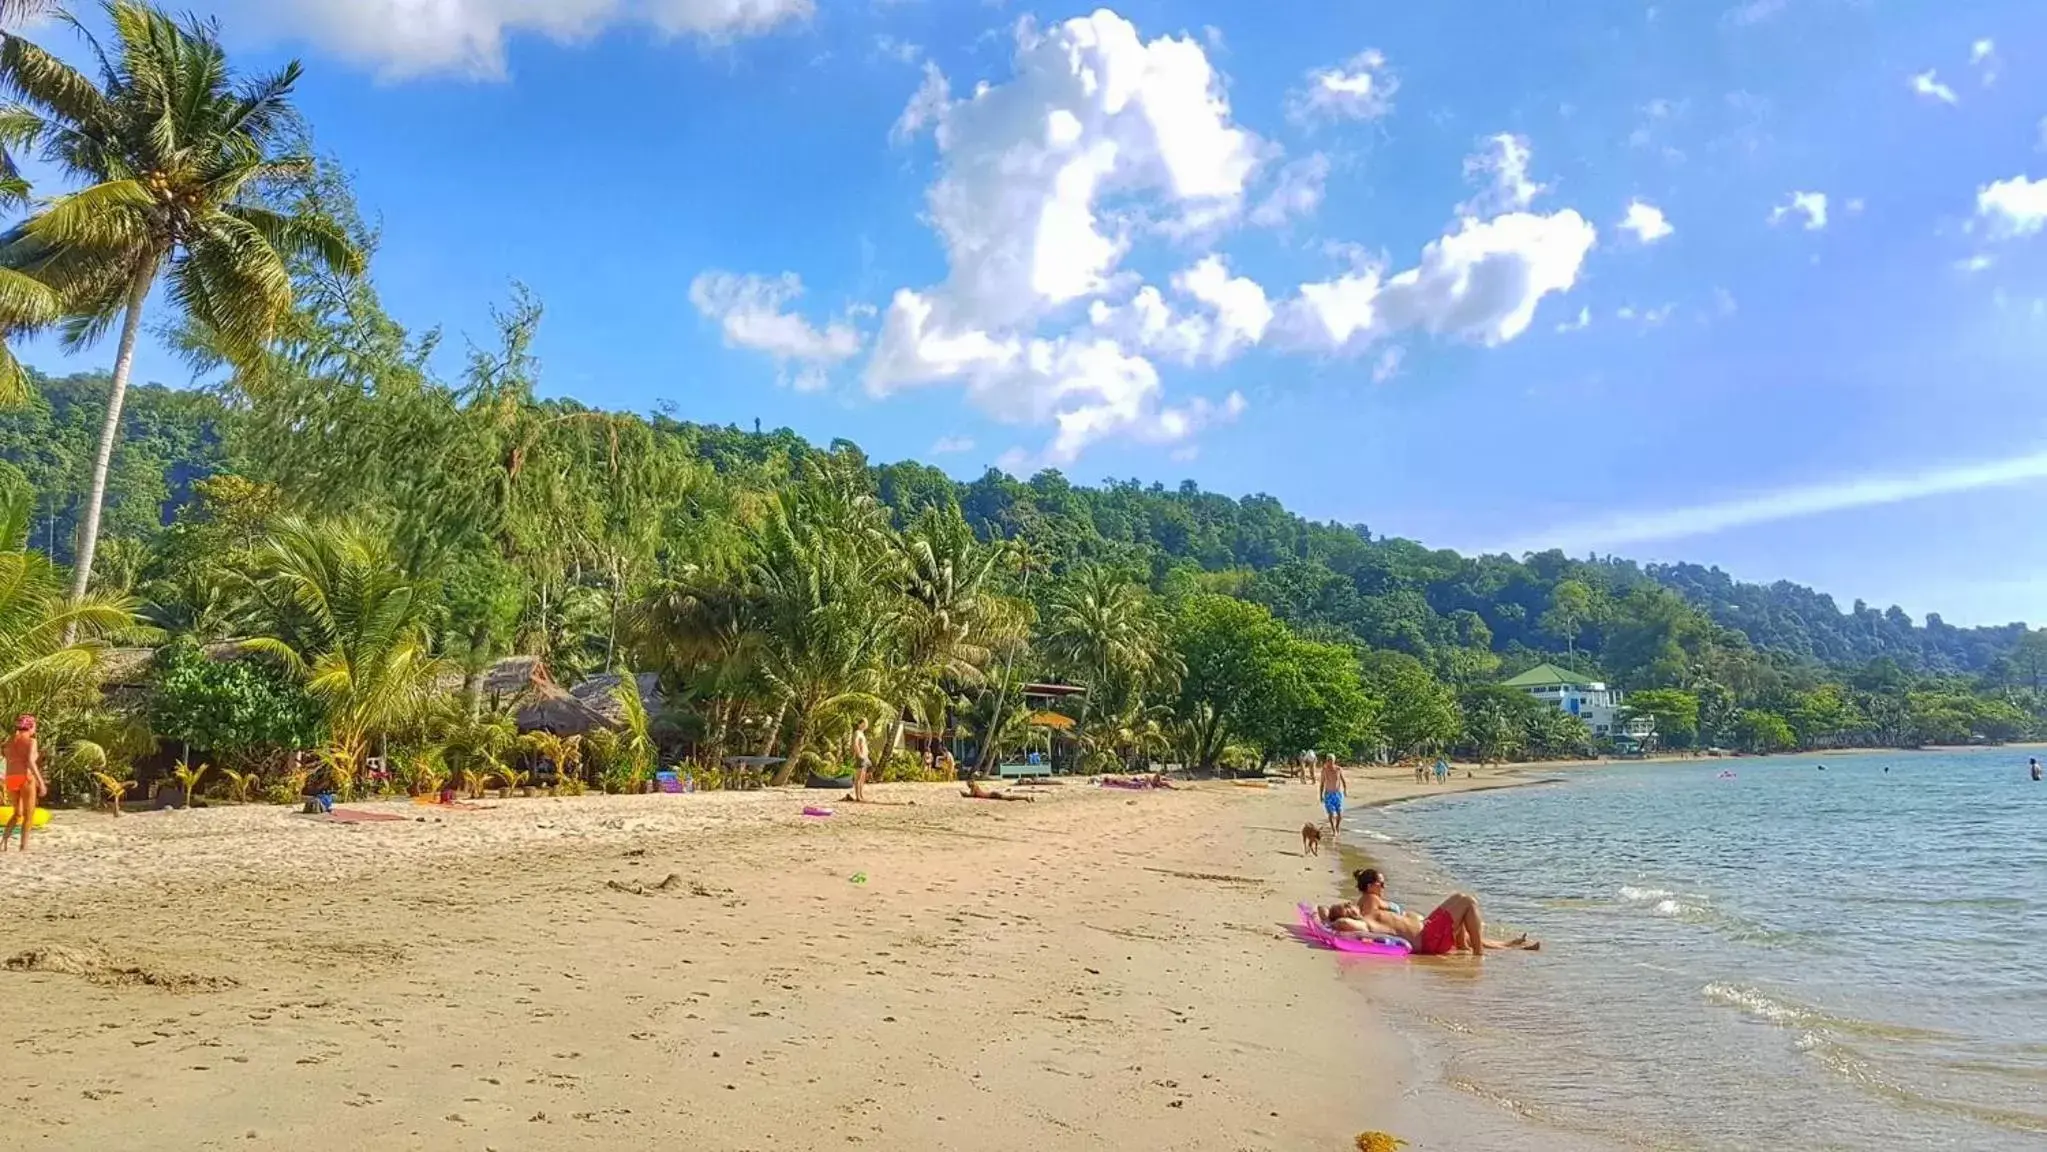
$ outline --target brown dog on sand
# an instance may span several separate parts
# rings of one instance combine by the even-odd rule
[[[1320,828],[1315,824],[1311,822],[1303,825],[1302,831],[1303,853],[1309,855],[1318,855],[1323,834]]]

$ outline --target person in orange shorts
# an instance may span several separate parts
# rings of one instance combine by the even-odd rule
[[[37,801],[45,787],[36,735],[37,723],[34,715],[22,715],[17,719],[14,732],[4,746],[4,792],[12,810],[4,831],[0,831],[0,852],[4,850],[16,827],[20,825],[21,851],[27,851]]]
[[[1463,950],[1482,957],[1488,949],[1540,950],[1541,944],[1523,935],[1506,942],[1485,939],[1483,919],[1476,898],[1464,893],[1453,893],[1424,918],[1395,908],[1384,898],[1385,880],[1379,870],[1367,868],[1354,874],[1361,895],[1357,907],[1370,930],[1407,939],[1415,956],[1440,956]]]

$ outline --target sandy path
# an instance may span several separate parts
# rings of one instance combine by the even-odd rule
[[[966,802],[947,786],[882,788],[883,805],[813,822],[794,815],[815,793],[506,801],[493,809],[402,821],[342,828],[259,807],[122,817],[65,813],[33,857],[0,857],[13,911],[0,956],[40,950],[60,970],[0,971],[8,1001],[36,1006],[0,1052],[34,1104],[24,1148],[522,1149],[628,1147],[747,1149],[1343,1148],[1361,1127],[1414,1132],[1401,1092],[1411,1062],[1361,997],[1344,994],[1330,956],[1296,945],[1282,929],[1294,900],[1329,892],[1335,857],[1301,858],[1298,831],[1314,800],[1304,786],[1124,794],[1075,784],[1046,789],[1035,805]],[[1359,801],[1398,788],[1355,780]]]

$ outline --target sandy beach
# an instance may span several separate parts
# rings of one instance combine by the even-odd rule
[[[882,787],[878,804],[814,820],[798,814],[819,792],[513,799],[459,812],[393,803],[351,806],[402,818],[347,826],[258,806],[128,815],[61,812],[30,854],[0,857],[11,912],[0,989],[32,1009],[10,1035],[6,1063],[33,1106],[0,1146],[104,1149],[183,1148],[1015,1148],[1343,1149],[1361,1129],[1389,1130],[1427,1148],[1445,1119],[1413,1093],[1414,1060],[1365,997],[1346,992],[1339,965],[1286,932],[1294,902],[1335,892],[1341,856],[1302,857],[1298,829],[1317,811],[1310,787],[1204,784],[1168,792],[1122,792],[1076,782],[1035,790],[1036,804],[973,803],[945,785]],[[1398,769],[1352,774],[1352,806],[1422,793]],[[1526,779],[1498,769],[1455,780],[1450,789],[1499,786]]]

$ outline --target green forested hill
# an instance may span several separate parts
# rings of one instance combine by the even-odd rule
[[[1694,564],[1640,566],[1620,559],[1572,560],[1555,551],[1526,557],[1465,556],[1371,533],[1367,527],[1311,523],[1268,496],[1226,497],[1185,482],[1176,487],[1111,480],[1099,486],[1076,485],[1055,471],[1020,480],[994,470],[962,484],[935,468],[906,461],[874,467],[880,499],[905,514],[954,500],[982,537],[1027,535],[1060,561],[1109,561],[1142,573],[1154,586],[1185,579],[1265,604],[1283,619],[1314,632],[1430,658],[1454,649],[1489,648],[1513,666],[1561,653],[1601,653],[1606,644],[1611,604],[1665,587],[1764,653],[1847,671],[1884,659],[1906,672],[2010,678],[2024,624],[1956,629],[1932,613],[1919,625],[1895,607],[1882,612],[1857,601],[1844,613],[1829,595],[1792,583],[1748,584]],[[131,394],[106,514],[117,553],[150,540],[192,498],[194,480],[232,467],[227,435],[238,417],[211,393],[148,385]],[[104,376],[76,375],[42,381],[40,398],[26,410],[0,414],[0,460],[17,469],[37,497],[34,540],[66,561],[105,398]],[[817,449],[786,429],[757,434],[654,417],[648,427],[729,478],[765,483]],[[1574,613],[1553,614],[1556,588],[1568,580],[1591,593],[1567,641]]]

